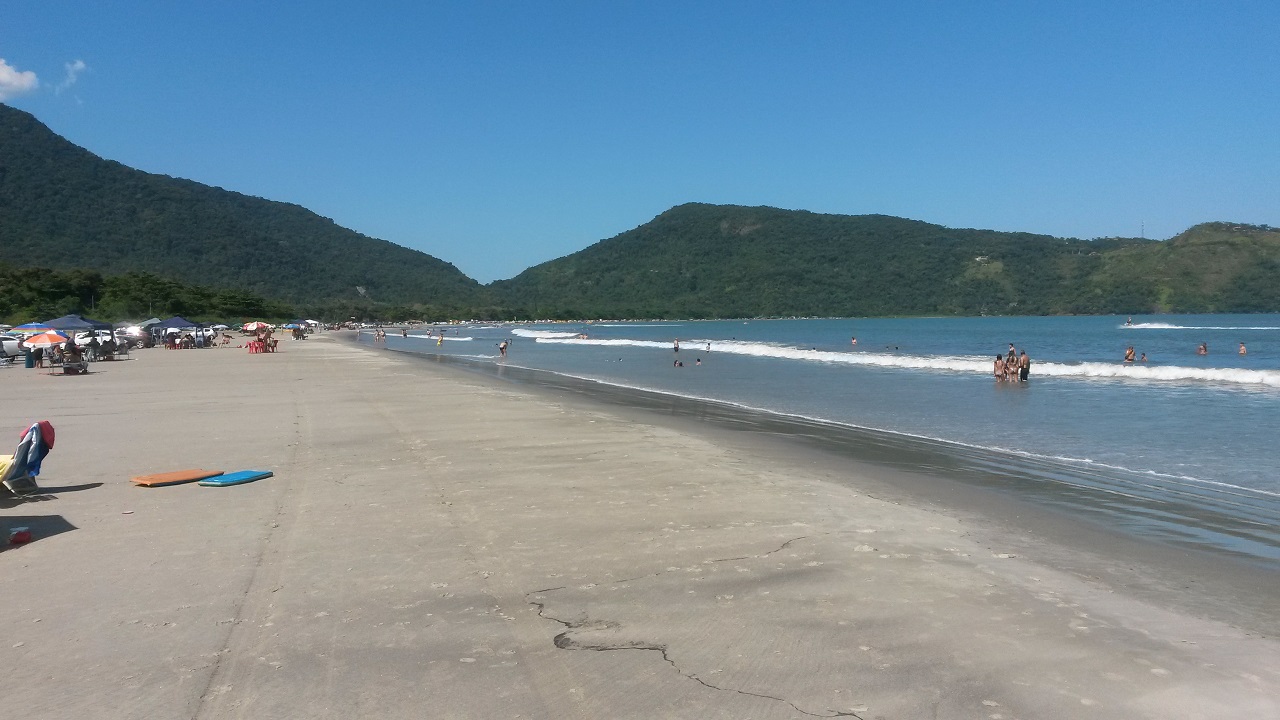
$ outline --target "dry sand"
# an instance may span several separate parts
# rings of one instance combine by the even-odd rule
[[[28,525],[36,541],[0,552],[0,673],[7,716],[25,718],[755,718],[1280,718],[1280,644],[1249,626],[1225,623],[1125,589],[1120,566],[1056,548],[1037,558],[1026,537],[961,512],[879,498],[853,476],[834,482],[828,469],[786,463],[649,416],[527,390],[416,359],[321,338],[283,342],[276,356],[232,351],[140,351],[131,361],[98,364],[87,378],[51,376],[20,368],[0,369],[3,416],[13,434],[31,420],[52,420],[59,434],[40,480],[48,494],[22,502],[0,502],[0,526]],[[198,466],[271,469],[277,477],[233,488],[130,486],[132,475]]]

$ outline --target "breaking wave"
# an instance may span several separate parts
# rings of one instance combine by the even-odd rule
[[[1228,330],[1251,331],[1269,331],[1280,330],[1280,326],[1188,326],[1166,323],[1151,322],[1147,323],[1135,323],[1131,325],[1119,325],[1123,329],[1144,329],[1167,330],[1206,330],[1219,331]]]
[[[867,352],[844,352],[798,348],[766,343],[740,341],[690,340],[681,346],[689,352],[711,352],[756,357],[881,368],[924,370],[986,375],[992,373],[992,361],[985,356],[936,356]],[[1249,386],[1280,387],[1280,371],[1231,368],[1204,368],[1180,366],[1159,366],[1093,362],[1067,363],[1046,361],[1033,363],[1032,376],[1111,379],[1162,382],[1199,382]],[[523,331],[540,343],[588,346],[672,349],[672,343],[648,340],[579,338],[577,333],[556,333],[545,331]]]

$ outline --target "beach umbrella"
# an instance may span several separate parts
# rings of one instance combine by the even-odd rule
[[[34,323],[34,322],[17,326],[12,328],[12,332],[21,333],[41,333],[53,330],[54,329],[42,323]]]
[[[64,343],[69,340],[66,336],[56,331],[51,330],[32,336],[26,339],[25,344],[32,346],[47,346]]]
[[[272,326],[264,322],[258,321],[247,323],[243,326],[243,330],[247,332],[252,332],[261,329],[271,328]]]

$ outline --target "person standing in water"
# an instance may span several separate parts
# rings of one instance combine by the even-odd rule
[[[1135,360],[1135,351],[1133,346],[1129,346],[1126,350],[1124,356],[1124,363],[1133,363]]]
[[[679,342],[678,338],[673,341],[673,351],[677,353],[679,352]]]
[[[508,342],[505,340],[498,345],[501,357],[506,357],[508,346]]]
[[[1238,355],[1247,355],[1247,350],[1245,345],[1242,341],[1239,345]]]
[[[1018,365],[1019,381],[1025,382],[1029,379],[1030,359],[1025,350],[1023,350],[1019,358]]]

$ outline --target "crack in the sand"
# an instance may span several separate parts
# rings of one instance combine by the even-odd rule
[[[566,620],[547,614],[545,603],[533,597],[542,594],[565,590],[567,585],[526,592],[527,603],[537,607],[537,616],[561,624],[567,630],[555,636],[553,643],[558,649],[573,650],[588,650],[600,652],[628,650],[655,651],[681,676],[694,681],[709,689],[784,703],[805,716],[826,718],[849,717],[863,720],[861,716],[852,712],[831,711],[831,714],[820,714],[807,711],[799,707],[793,702],[784,698],[727,687],[722,687],[708,682],[695,674],[684,671],[670,656],[666,645],[636,642],[612,644],[590,644],[579,642],[570,637],[570,631],[581,629],[616,628],[619,624],[611,622],[590,622],[586,620]],[[789,540],[774,550],[758,555],[718,559],[706,561],[712,563],[762,558],[781,551],[793,543],[808,537],[804,536]],[[669,571],[659,571],[648,574],[614,582],[623,583],[662,575]]]
[[[703,561],[703,564],[712,564],[725,562],[758,559],[764,558],[782,551],[788,547],[793,543],[803,540],[808,539],[813,536],[802,536],[786,541],[777,548],[760,554],[736,557],[714,559]],[[618,584],[625,583],[647,578],[660,576],[672,571],[668,570],[663,570],[643,575],[619,580],[611,581],[614,584]],[[821,533],[821,535],[826,535],[831,533]]]

